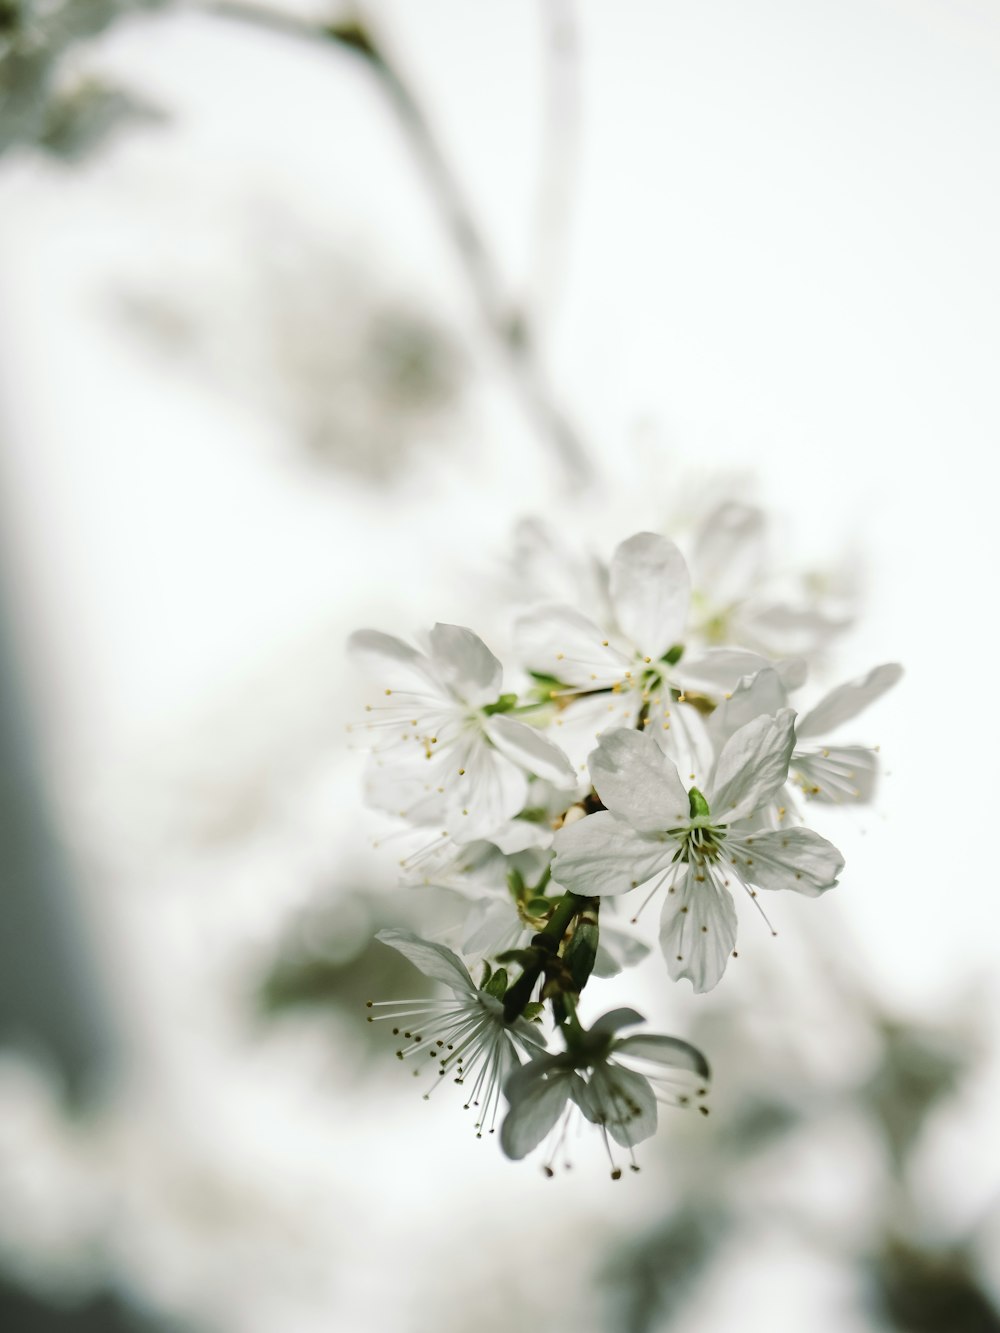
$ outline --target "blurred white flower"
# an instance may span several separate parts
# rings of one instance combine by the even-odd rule
[[[504,1090],[510,1105],[501,1129],[501,1146],[509,1158],[521,1159],[541,1143],[557,1125],[561,1126],[543,1169],[552,1176],[554,1158],[564,1145],[573,1106],[589,1121],[599,1127],[612,1165],[612,1179],[621,1177],[607,1137],[629,1149],[632,1171],[639,1171],[632,1148],[655,1132],[657,1125],[657,1100],[678,1107],[697,1105],[707,1114],[703,1101],[711,1071],[702,1053],[682,1040],[657,1034],[641,1034],[618,1039],[616,1031],[645,1021],[632,1009],[617,1009],[604,1015],[586,1032],[571,1029],[567,1051],[538,1057],[510,1076]]]

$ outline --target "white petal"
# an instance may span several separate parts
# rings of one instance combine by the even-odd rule
[[[621,680],[632,664],[633,658],[617,649],[609,640],[609,634],[570,606],[542,606],[518,619],[514,633],[515,649],[522,662],[531,671],[552,677],[567,684],[588,689],[606,688]]]
[[[709,875],[698,878],[703,872],[693,863],[675,886],[675,892],[666,895],[663,906],[659,939],[672,979],[688,978],[697,994],[713,988],[722,977],[736,941],[737,923],[735,908],[730,893]]]
[[[457,697],[472,707],[478,707],[496,700],[500,692],[502,681],[502,667],[498,660],[474,632],[464,627],[437,623],[430,632],[429,639],[434,663]]]
[[[424,975],[444,983],[457,992],[475,994],[477,989],[467,969],[455,953],[447,947],[424,940],[408,931],[399,929],[384,929],[377,932],[375,938],[397,950],[420,970]]]
[[[414,750],[399,754],[390,751],[387,755],[375,754],[371,756],[365,769],[364,798],[369,806],[397,816],[419,826],[442,826],[447,817],[448,803],[440,787],[439,775],[444,769],[437,755],[428,762],[422,750]]]
[[[427,657],[399,638],[371,629],[362,629],[350,634],[347,643],[349,653],[365,670],[379,687],[415,692],[421,696],[430,695],[435,703],[449,698],[443,682]]]
[[[635,646],[640,654],[656,660],[682,639],[690,600],[690,578],[685,561],[678,547],[666,538],[652,533],[638,533],[619,545],[613,555],[610,567],[610,595],[619,627]]]
[[[676,827],[687,820],[689,815],[688,795],[674,766],[651,736],[639,731],[618,729],[603,734],[597,748],[589,757],[588,763],[594,786],[605,807],[641,832],[653,832]]]
[[[825,803],[868,803],[873,799],[878,771],[878,755],[873,749],[859,746],[851,747],[828,746],[816,751],[794,751],[790,765],[790,774],[808,798]]]
[[[609,812],[598,812],[558,831],[553,844],[556,854],[553,870],[553,877],[568,890],[584,896],[609,896],[627,892],[669,867],[678,845],[674,839],[640,834]]]
[[[613,1033],[626,1026],[633,1026],[645,1022],[644,1016],[633,1009],[624,1007],[607,1012],[595,1021],[591,1026],[591,1031],[601,1033]]]
[[[785,782],[794,741],[794,711],[784,708],[775,717],[761,716],[736,731],[724,745],[706,793],[713,819],[731,823],[748,816],[773,797]]]
[[[515,818],[499,827],[491,833],[490,842],[506,855],[512,855],[530,849],[550,847],[554,836],[551,826],[547,823],[536,823],[531,820]]]
[[[729,698],[725,699],[713,712],[708,723],[708,729],[712,739],[719,750],[732,735],[743,726],[761,715],[774,715],[787,706],[787,692],[779,674],[773,668],[767,667],[741,680]]]
[[[672,679],[684,689],[715,696],[733,691],[742,677],[758,672],[771,665],[764,657],[746,650],[722,648],[706,649],[696,657],[682,659],[672,670]]]
[[[707,594],[713,604],[730,605],[746,596],[760,572],[764,551],[765,518],[762,509],[736,502],[724,502],[709,514],[702,524],[694,547],[692,566],[695,582],[699,591]]]
[[[602,920],[600,924],[598,950],[592,974],[599,978],[608,978],[619,974],[624,968],[636,965],[650,953],[650,947],[646,942],[621,927]]]
[[[485,720],[485,730],[496,747],[510,759],[528,772],[552,782],[563,788],[575,786],[576,774],[568,758],[558,745],[537,730],[516,719],[499,713]]]
[[[710,1076],[710,1068],[702,1052],[692,1045],[680,1039],[658,1034],[637,1034],[620,1039],[614,1047],[615,1056],[627,1056],[672,1069],[678,1069],[697,1074],[701,1079],[708,1080]]]
[[[528,779],[521,769],[497,750],[482,732],[470,731],[461,745],[448,753],[453,768],[444,784],[448,801],[448,832],[462,843],[478,838],[489,839],[491,834],[512,819],[524,807],[528,790]]]
[[[786,604],[771,604],[750,609],[740,617],[755,642],[763,642],[774,652],[780,653],[813,655],[832,638],[851,624],[851,618],[834,618],[815,611],[797,608]]]
[[[790,890],[814,897],[834,886],[844,866],[844,858],[834,846],[815,832],[802,828],[789,829],[755,834],[742,838],[731,837],[734,857],[740,877],[760,888],[770,890]]]
[[[581,1080],[572,1070],[561,1068],[559,1056],[547,1056],[534,1060],[511,1075],[504,1088],[510,1102],[510,1107],[501,1127],[500,1140],[502,1149],[508,1157],[518,1161],[533,1150],[546,1136],[556,1123]]]
[[[797,730],[800,737],[815,736],[828,732],[855,716],[899,681],[903,673],[902,667],[895,663],[886,663],[875,667],[865,675],[840,685],[827,694],[814,708],[799,719]]]
[[[703,717],[693,705],[666,700],[661,697],[659,704],[650,703],[648,715],[651,722],[645,731],[658,745],[675,766],[683,782],[703,788],[711,769],[714,753]]]
[[[585,1116],[593,1123],[604,1126],[614,1139],[623,1146],[631,1147],[651,1136],[657,1128],[657,1108],[655,1095],[647,1079],[634,1071],[609,1061],[596,1064],[586,1085],[586,1094],[577,1101]]]
[[[639,690],[625,690],[611,694],[584,695],[571,701],[557,713],[552,729],[552,736],[567,754],[586,786],[590,786],[586,760],[605,731],[635,726],[642,702]]]

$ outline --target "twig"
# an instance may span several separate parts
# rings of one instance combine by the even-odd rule
[[[483,323],[502,352],[521,400],[550,444],[573,484],[582,485],[592,474],[587,454],[576,429],[557,402],[538,360],[535,342],[526,314],[505,297],[495,266],[457,179],[445,159],[424,112],[406,80],[367,25],[357,21],[324,25],[247,0],[204,0],[198,7],[204,12],[266,29],[294,39],[337,46],[358,56],[366,65],[394,108],[398,120],[423,171],[473,290]]]

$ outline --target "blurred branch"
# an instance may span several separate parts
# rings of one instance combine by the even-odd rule
[[[206,12],[301,40],[328,45],[349,51],[363,61],[394,108],[399,123],[424,174],[473,291],[483,322],[503,356],[522,401],[573,482],[581,485],[590,475],[590,466],[581,439],[555,398],[539,363],[535,341],[526,313],[505,296],[496,266],[476,224],[469,202],[442,152],[428,120],[408,83],[369,27],[358,21],[323,24],[246,0],[206,0],[199,7]]]
[[[563,279],[566,239],[578,159],[580,115],[579,41],[575,0],[541,0],[546,68],[545,86],[546,103],[535,207],[534,235],[528,282],[535,318],[539,319],[555,302]]]

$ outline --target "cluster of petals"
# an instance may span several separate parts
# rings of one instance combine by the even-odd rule
[[[560,1148],[565,1148],[570,1116],[574,1109],[600,1130],[611,1157],[615,1179],[621,1174],[613,1159],[607,1136],[630,1151],[657,1130],[657,1101],[677,1106],[703,1106],[711,1070],[701,1052],[681,1039],[647,1032],[618,1038],[617,1030],[643,1022],[642,1016],[630,1009],[617,1009],[597,1020],[577,1045],[557,1054],[546,1054],[533,1059],[510,1076],[504,1090],[510,1106],[501,1127],[501,1145],[507,1156],[517,1160],[529,1154],[559,1126],[545,1170],[551,1174],[551,1162]]]
[[[505,712],[501,664],[477,635],[462,626],[436,624],[427,637],[426,653],[393,636],[371,629],[356,631],[349,640],[349,649],[383,690],[378,704],[369,705],[366,727],[372,738],[373,769],[369,776],[368,793],[371,803],[422,825],[445,826],[452,839],[462,842],[485,837],[517,815],[525,805],[531,774],[565,787],[573,787],[577,776],[563,751],[545,735]]]
[[[426,976],[443,983],[453,994],[449,998],[369,1002],[370,1021],[393,1021],[395,1034],[403,1037],[405,1043],[397,1051],[398,1058],[428,1061],[436,1075],[436,1084],[450,1076],[456,1084],[468,1085],[464,1105],[477,1111],[476,1128],[480,1136],[484,1126],[493,1132],[503,1084],[524,1057],[537,1057],[544,1053],[545,1042],[538,1028],[522,1019],[505,1022],[502,1003],[493,995],[476,986],[463,962],[452,950],[402,929],[383,929],[375,937],[399,952]]]
[[[696,992],[708,991],[719,982],[736,942],[737,920],[731,887],[741,887],[754,899],[758,889],[791,890],[814,897],[835,884],[844,862],[839,852],[823,837],[804,828],[761,829],[757,814],[768,807],[785,783],[795,738],[793,710],[783,709],[773,716],[764,714],[735,730],[722,747],[703,791],[685,787],[674,764],[645,732],[621,729],[605,733],[589,760],[592,780],[605,809],[557,833],[554,873],[569,890],[585,896],[618,895],[652,882],[654,888],[665,887],[659,940],[672,978],[689,978]]]
[[[706,743],[698,711],[684,703],[687,692],[715,700],[734,688],[740,679],[769,665],[767,659],[744,649],[713,646],[692,654],[683,650],[691,600],[691,577],[680,549],[664,536],[643,532],[628,538],[615,549],[609,566],[605,617],[601,625],[570,605],[546,604],[535,608],[517,621],[515,640],[520,656],[532,672],[558,682],[551,694],[566,710],[556,723],[566,729],[562,742],[574,757],[578,737],[588,751],[597,736],[610,727],[635,727],[639,721],[687,769],[705,757]],[[795,676],[799,664],[782,665]]]
[[[878,768],[878,750],[872,746],[834,744],[825,738],[862,712],[897,683],[902,675],[902,667],[893,662],[877,665],[861,677],[842,683],[828,692],[812,708],[796,717],[796,738],[789,764],[790,782],[806,797],[826,804],[867,803],[873,798]],[[788,690],[777,672],[769,667],[741,681],[736,690],[713,712],[707,728],[717,750],[741,727],[758,716],[777,713],[788,705]],[[785,794],[775,813],[782,816],[794,806]]]

